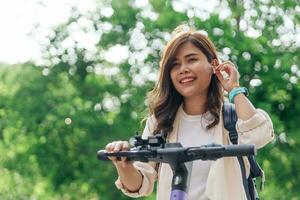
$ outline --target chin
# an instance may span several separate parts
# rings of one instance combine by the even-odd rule
[[[191,92],[193,91],[189,92],[181,92],[180,94],[185,98],[193,98],[191,97],[195,96],[195,92]]]
[[[194,89],[188,90],[182,90],[178,92],[185,98],[192,98],[201,96],[205,93],[204,91],[200,91],[199,93],[198,89],[199,91],[199,87],[196,92]]]

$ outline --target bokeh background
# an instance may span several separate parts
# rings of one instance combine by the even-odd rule
[[[300,62],[300,6],[298,0],[214,0],[210,1],[198,0],[113,0],[59,1],[15,0],[13,1],[1,1],[0,68],[0,199],[18,200],[29,199],[80,199],[103,200],[128,199],[114,185],[116,174],[114,167],[109,163],[101,162],[96,159],[97,150],[104,148],[107,143],[114,140],[126,140],[137,131],[143,131],[142,119],[147,115],[146,93],[154,86],[157,75],[159,59],[164,45],[171,37],[170,32],[179,24],[188,23],[209,36],[216,46],[221,60],[233,60],[241,74],[240,84],[250,89],[250,99],[254,105],[267,111],[273,120],[276,138],[272,143],[258,152],[258,159],[266,173],[265,190],[260,192],[262,199],[295,200],[300,199],[299,191],[300,185],[300,102],[299,66]],[[140,199],[155,200],[155,193],[149,197]],[[27,33],[23,38],[17,37],[22,32]]]

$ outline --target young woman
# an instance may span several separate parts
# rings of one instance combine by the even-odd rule
[[[147,121],[143,134],[144,138],[162,131],[167,134],[167,142],[179,142],[184,146],[198,146],[211,143],[221,144],[225,145],[230,143],[228,133],[224,128],[222,116],[223,96],[224,90],[229,93],[230,101],[234,103],[238,119],[236,126],[239,136],[238,144],[255,144],[256,148],[261,148],[273,139],[273,126],[270,118],[267,113],[260,109],[256,109],[245,95],[247,89],[239,86],[239,74],[233,63],[227,61],[219,64],[215,48],[209,38],[199,32],[191,30],[182,30],[181,26],[175,30],[175,36],[166,44],[161,61],[159,77],[155,87],[149,96],[149,106],[150,116]],[[215,161],[206,161],[198,160],[193,162],[192,167],[190,185],[188,196],[188,200],[204,200],[208,199],[217,200],[236,200],[247,199],[243,186],[240,167],[236,157],[220,158]],[[111,157],[119,175],[115,185],[130,197],[146,196],[152,193],[155,181],[158,180],[157,189],[157,200],[163,200],[170,199],[172,172],[168,164],[160,164],[158,168],[156,163],[128,162],[123,157],[120,162]],[[116,141],[106,145],[106,152],[116,152],[130,149],[127,141]],[[245,160],[246,171],[249,175],[249,163]],[[225,71],[227,75],[227,79],[222,75]]]

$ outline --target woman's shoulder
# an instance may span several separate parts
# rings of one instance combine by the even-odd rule
[[[146,125],[151,126],[155,126],[157,123],[157,121],[153,113],[152,115],[148,116],[146,121]]]
[[[157,121],[154,115],[151,115],[146,118],[146,123],[144,128],[143,135],[144,138],[149,136],[152,135],[153,135],[154,129],[155,131],[157,125]]]

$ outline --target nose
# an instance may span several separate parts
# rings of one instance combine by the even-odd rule
[[[180,68],[179,74],[185,74],[190,72],[188,68],[185,64],[182,64]]]

